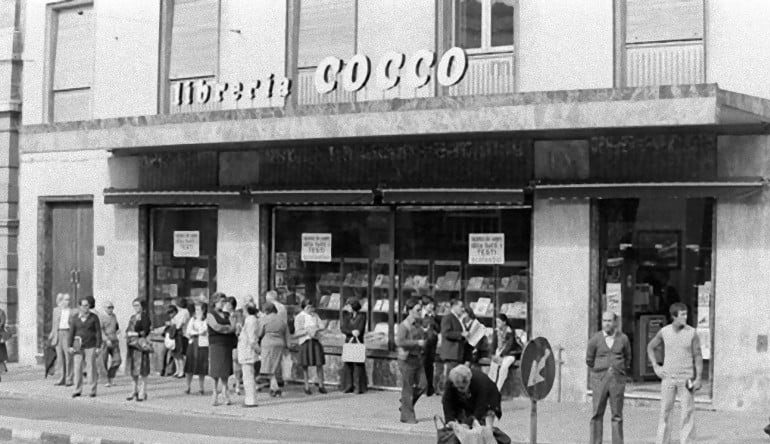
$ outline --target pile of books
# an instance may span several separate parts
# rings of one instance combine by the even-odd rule
[[[390,303],[389,299],[377,299],[373,308],[373,312],[389,312],[390,307]],[[398,313],[398,306],[399,308],[398,300],[394,300],[394,313]]]
[[[494,306],[490,298],[479,298],[478,301],[469,303],[470,308],[473,310],[474,314],[478,317],[492,317],[494,314]]]
[[[513,276],[502,277],[500,280],[500,285],[498,289],[500,291],[526,291],[528,288],[528,277],[524,276],[512,275]]]
[[[368,287],[368,273],[364,272],[355,271],[353,272],[347,273],[343,282],[343,286],[358,287]]]
[[[466,290],[473,291],[494,291],[494,279],[490,277],[480,277],[476,276],[469,279]]]
[[[461,283],[459,279],[459,272],[455,271],[448,271],[442,276],[438,276],[435,287],[436,290],[451,291],[459,291],[461,287]]]
[[[339,293],[333,293],[329,295],[322,295],[318,303],[318,308],[335,309],[340,309],[340,300],[341,298]]]
[[[388,345],[388,338],[389,328],[387,322],[382,322],[375,324],[374,331],[365,333],[364,338],[364,342],[367,348],[380,348],[385,349]]]
[[[500,308],[500,312],[504,314],[510,318],[523,319],[527,319],[527,304],[524,302],[515,302],[513,303],[508,303],[502,304]]]
[[[389,275],[382,274],[378,274],[375,278],[373,285],[374,287],[383,288],[390,288],[391,280]],[[398,274],[395,277],[395,286],[398,286],[399,280]]]
[[[426,276],[419,275],[415,275],[413,276],[408,276],[405,280],[402,288],[409,289],[425,289],[429,288],[429,282],[427,274]]]
[[[318,285],[331,286],[341,286],[343,279],[340,273],[331,272],[323,274],[318,282]]]
[[[190,276],[191,280],[200,281],[208,281],[209,277],[209,272],[207,267],[193,267],[191,271]]]

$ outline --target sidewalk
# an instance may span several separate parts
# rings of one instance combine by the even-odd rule
[[[350,395],[331,390],[328,395],[305,396],[300,386],[288,385],[282,399],[270,398],[265,392],[258,395],[259,408],[241,408],[242,397],[234,397],[235,405],[211,407],[209,396],[184,395],[184,380],[156,376],[150,377],[148,401],[143,403],[128,402],[124,399],[130,391],[130,378],[120,375],[116,380],[117,386],[106,388],[100,385],[97,398],[87,401],[125,409],[148,411],[174,411],[192,415],[215,416],[289,424],[294,423],[344,429],[372,430],[424,435],[427,443],[436,441],[433,414],[441,414],[441,406],[439,397],[421,398],[416,407],[419,423],[414,425],[403,424],[398,421],[399,392],[373,390],[364,395]],[[761,430],[767,423],[767,415],[754,412],[714,412],[699,408],[696,414],[698,443],[769,443],[770,439]],[[590,404],[541,402],[538,406],[538,443],[585,443],[588,439],[588,419],[590,415]],[[70,399],[71,388],[53,386],[55,378],[42,379],[42,367],[24,367],[12,365],[0,384],[0,393],[39,398]],[[624,411],[626,443],[653,443],[658,414],[658,407],[638,407],[627,405]],[[528,399],[517,398],[503,403],[503,418],[498,425],[516,442],[528,442],[530,406]],[[610,430],[608,411],[605,430],[605,436],[608,443]],[[207,395],[211,394],[211,382],[207,380]],[[674,414],[678,422],[678,406]]]

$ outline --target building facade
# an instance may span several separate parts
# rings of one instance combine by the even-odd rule
[[[392,332],[406,297],[433,296],[440,315],[452,298],[463,298],[489,328],[497,312],[510,315],[522,339],[545,336],[560,353],[559,386],[552,399],[584,400],[589,394],[584,356],[588,336],[599,329],[602,309],[616,310],[635,348],[633,397],[655,398],[657,389],[643,350],[649,337],[665,323],[667,306],[677,300],[687,304],[704,347],[706,388],[698,399],[722,410],[769,407],[766,315],[770,240],[764,223],[770,207],[766,186],[770,87],[762,75],[770,69],[770,18],[759,1],[658,0],[654,9],[637,0],[532,1],[528,0],[388,1],[105,0],[56,2],[29,0],[24,9],[25,30],[22,129],[20,146],[19,239],[28,251],[19,257],[19,360],[32,363],[42,351],[57,293],[114,301],[119,319],[128,318],[132,298],[146,298],[156,324],[175,297],[202,298],[220,290],[244,300],[273,288],[293,311],[303,299],[311,299],[328,326],[323,341],[332,358],[328,370],[332,381],[339,362],[341,305],[352,296],[366,303],[370,381],[379,386],[397,386]]]

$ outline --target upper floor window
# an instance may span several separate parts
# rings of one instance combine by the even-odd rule
[[[300,6],[298,58],[298,68],[315,67],[322,59],[331,56],[346,60],[356,52],[356,0],[302,0]]]
[[[50,74],[51,78],[48,116],[53,122],[87,120],[92,117],[93,96],[92,89],[94,66],[94,34],[93,5],[86,5],[70,8],[53,10],[51,27],[53,31],[50,56],[51,66]]]
[[[454,44],[468,50],[474,50],[507,49],[513,46],[514,40],[513,22],[514,18],[514,0],[455,0],[454,7]]]
[[[626,40],[627,44],[677,41],[702,39],[704,30],[704,0],[626,0]]]

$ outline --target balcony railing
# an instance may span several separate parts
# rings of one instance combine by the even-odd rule
[[[691,84],[703,83],[705,79],[704,68],[704,46],[702,40],[693,40],[691,41],[658,43],[630,44],[626,46],[626,86],[633,87],[637,86]]]

